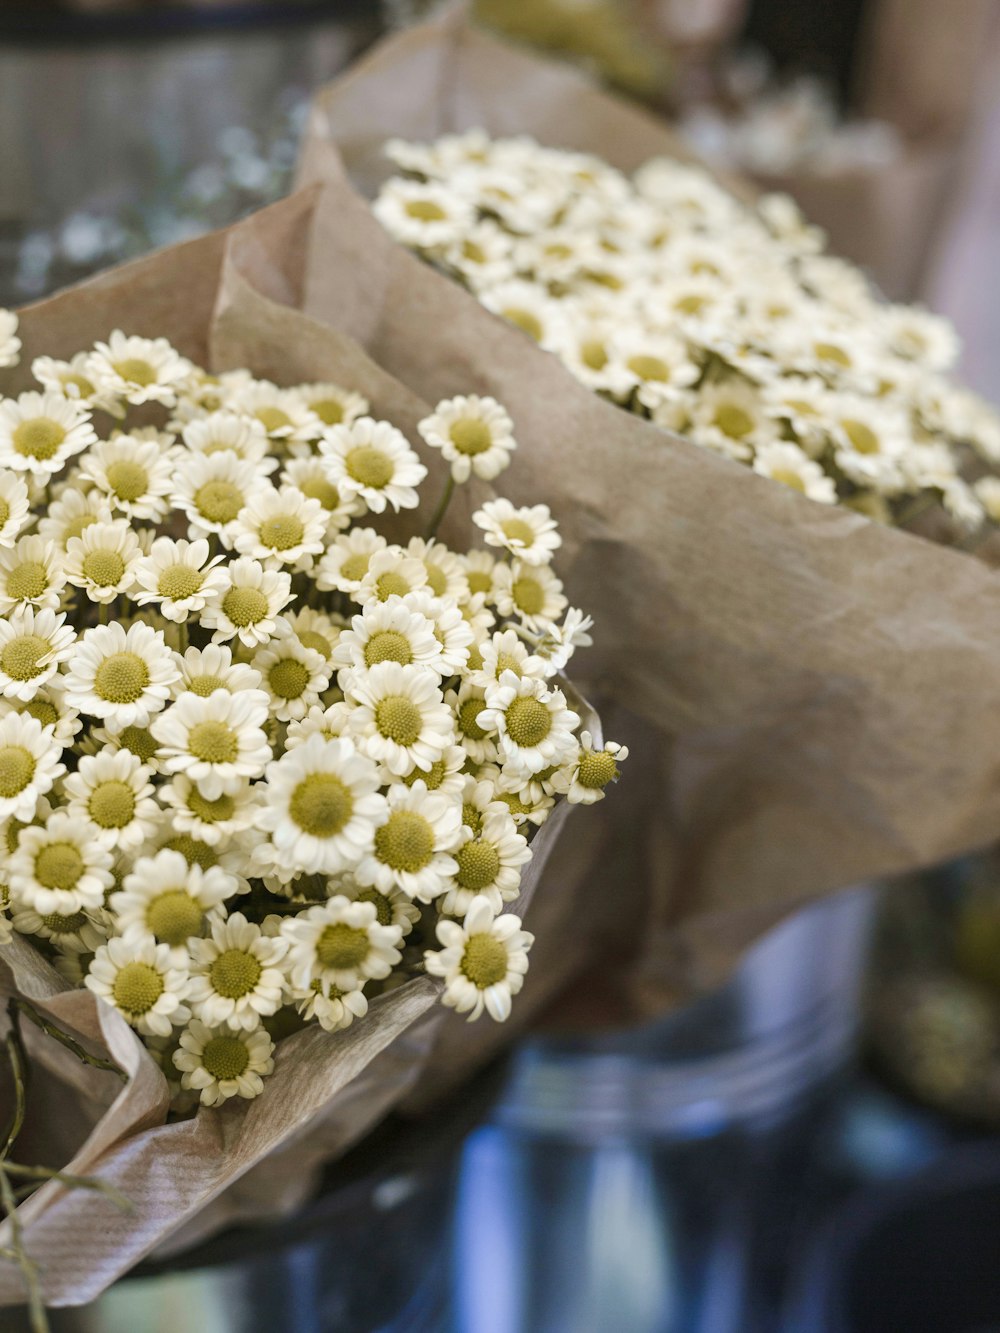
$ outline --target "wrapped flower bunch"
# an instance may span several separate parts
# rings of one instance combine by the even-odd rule
[[[593,156],[545,148],[528,138],[491,139],[479,130],[424,145],[390,139],[385,149],[400,171],[384,184],[374,204],[375,214],[393,237],[467,286],[485,306],[519,326],[595,391],[672,431],[825,503],[842,503],[880,521],[905,526],[931,506],[950,517],[948,540],[963,541],[1000,515],[1000,422],[991,407],[946,377],[960,347],[950,323],[922,309],[885,303],[857,268],[823,252],[823,234],[806,223],[788,196],[765,195],[752,206],[729,193],[702,168],[665,157],[651,159],[630,178]]]
[[[210,376],[165,341],[116,333],[65,362],[40,356],[31,367],[39,388],[0,401],[0,802],[4,936],[20,931],[75,986],[87,986],[137,1031],[172,1083],[178,1107],[259,1094],[279,1036],[309,1021],[335,1032],[365,1015],[369,998],[422,970],[442,979],[442,1001],[462,1013],[504,1020],[524,980],[532,938],[512,911],[532,837],[559,797],[582,804],[600,799],[626,751],[587,732],[556,679],[579,645],[588,643],[589,618],[569,607],[551,563],[561,539],[547,508],[488,500],[473,514],[483,546],[452,552],[435,535],[455,485],[500,474],[516,448],[511,419],[497,401],[464,396],[441,402],[418,429],[450,465],[446,491],[413,540],[397,545],[377,530],[381,519],[419,508],[427,469],[401,430],[371,416],[361,395],[331,383],[279,388],[242,370]],[[3,317],[1,361],[17,360],[16,324]]]

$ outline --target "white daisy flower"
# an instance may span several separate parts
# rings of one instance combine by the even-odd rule
[[[184,1089],[198,1091],[201,1105],[218,1107],[231,1098],[254,1099],[263,1091],[263,1080],[274,1071],[274,1044],[265,1029],[259,1028],[248,1032],[228,1025],[209,1026],[197,1019],[193,1019],[179,1036],[179,1045],[172,1057],[174,1065],[181,1073],[181,1084]]]
[[[227,405],[233,411],[255,420],[262,425],[271,441],[281,441],[293,453],[310,453],[310,444],[320,436],[324,428],[318,416],[306,406],[300,391],[295,389],[283,389],[266,380],[251,381],[235,387],[227,397]]]
[[[345,698],[355,706],[349,721],[351,734],[365,753],[397,776],[405,775],[415,767],[427,771],[455,739],[451,712],[443,700],[435,674],[419,666],[405,666],[393,661],[382,661],[364,674],[353,674],[345,690]]]
[[[495,221],[485,218],[468,227],[462,237],[445,247],[441,262],[454,273],[474,292],[494,287],[511,279],[514,275],[514,257],[510,238]]]
[[[544,635],[537,645],[536,652],[544,663],[544,674],[549,677],[565,669],[578,647],[589,647],[593,641],[589,631],[593,625],[593,619],[577,608],[569,607],[561,624],[551,624],[547,626]],[[519,674],[530,674],[522,669]]]
[[[66,915],[56,913],[42,916],[31,907],[12,897],[9,906],[14,929],[23,934],[36,935],[43,939],[50,940],[58,947],[65,942],[79,943],[88,953],[93,954],[108,937],[103,922],[97,913],[89,914],[82,909]]]
[[[443,949],[424,953],[427,972],[446,981],[442,1002],[462,1013],[469,1013],[469,1022],[479,1017],[484,1009],[495,1021],[503,1021],[510,1015],[513,996],[521,991],[528,966],[527,954],[535,938],[521,929],[521,919],[513,914],[496,915],[485,896],[473,900],[461,925],[445,918],[437,923],[437,937]]]
[[[284,486],[279,489],[269,486],[259,486],[250,496],[246,506],[239,514],[234,530],[234,547],[240,554],[259,560],[268,568],[310,568],[313,556],[323,552],[327,518],[319,500],[308,498],[294,486]]]
[[[261,775],[273,755],[264,728],[268,711],[259,691],[245,690],[232,693],[223,688],[203,697],[190,692],[183,694],[163,713],[152,722],[150,729],[159,746],[162,771],[169,774],[184,773],[209,801],[239,790],[245,781]]]
[[[352,708],[342,700],[325,708],[319,705],[312,706],[303,718],[289,723],[285,739],[285,748],[286,752],[294,749],[313,735],[320,735],[328,741],[348,734],[349,719]]]
[[[248,690],[260,693],[262,703],[266,704],[266,694],[263,690],[260,673],[251,666],[244,663],[234,662],[231,649],[226,645],[210,644],[203,649],[189,647],[182,658],[176,659],[181,674],[174,692],[178,694],[187,691],[202,697],[207,697],[217,690],[223,689],[235,693]]]
[[[165,518],[169,508],[169,496],[174,483],[175,462],[171,451],[164,451],[157,441],[143,438],[137,434],[115,434],[111,439],[95,443],[81,461],[79,474],[92,482],[106,497],[113,511],[119,511],[131,520],[142,519],[158,522]]]
[[[242,460],[252,462],[260,473],[269,474],[278,466],[277,460],[269,453],[269,440],[266,430],[258,420],[227,411],[217,411],[185,423],[181,433],[184,443],[193,454],[211,455],[220,452],[231,452]]]
[[[481,666],[469,672],[468,679],[471,684],[483,690],[497,683],[504,671],[512,671],[516,675],[544,679],[547,674],[547,664],[542,658],[531,653],[527,645],[514,629],[507,629],[502,631],[497,631],[479,647]]]
[[[472,474],[486,480],[492,480],[510,464],[512,451],[516,448],[511,418],[505,409],[493,398],[472,395],[443,400],[437,404],[432,415],[419,422],[417,429],[428,445],[441,451],[443,459],[450,464],[453,479],[459,483],[467,481]]]
[[[572,761],[552,775],[551,782],[554,791],[565,794],[569,803],[582,804],[591,804],[602,799],[606,793],[606,788],[620,777],[619,763],[628,757],[628,748],[614,742],[606,742],[602,748],[595,749],[592,734],[586,730],[581,733],[579,751]]]
[[[193,370],[192,364],[179,355],[165,338],[148,339],[127,335],[116,329],[106,342],[98,341],[86,360],[84,374],[99,393],[110,395],[134,405],[155,401],[169,407],[176,402],[177,395],[191,377]]]
[[[0,366],[5,367],[18,365],[21,341],[17,336],[18,318],[15,312],[3,308],[0,312]]]
[[[467,599],[469,593],[464,564],[461,558],[438,540],[412,537],[405,549],[406,556],[419,559],[424,566],[428,586],[436,598],[455,600],[461,602]]]
[[[368,1001],[360,987],[346,990],[314,980],[305,994],[296,1000],[296,1007],[301,1016],[308,1021],[314,1018],[326,1031],[340,1031],[350,1026],[356,1018],[364,1018],[368,1010]]]
[[[252,648],[265,643],[276,634],[282,621],[279,613],[292,599],[290,575],[283,571],[267,570],[257,561],[248,557],[241,557],[223,567],[228,584],[202,612],[201,623],[205,628],[214,629],[213,640],[218,643],[238,637],[245,646]]]
[[[479,297],[483,305],[517,327],[544,348],[557,348],[565,338],[566,315],[559,301],[552,298],[543,286],[516,278],[481,291]]]
[[[53,543],[44,541],[38,534],[20,537],[12,549],[0,549],[0,614],[9,615],[15,610],[30,607],[38,610],[58,608],[61,593],[66,581],[61,554]]]
[[[486,503],[472,515],[473,522],[484,531],[486,544],[502,548],[529,565],[549,564],[562,541],[547,504],[517,508],[508,500],[501,498]]]
[[[488,600],[492,599],[494,583],[494,571],[498,562],[496,557],[486,550],[474,550],[467,553],[463,560],[464,570],[470,597],[482,596]]]
[[[66,616],[47,609],[38,611],[28,604],[0,619],[0,692],[6,698],[29,702],[54,678],[61,662],[69,659],[75,647],[76,637],[74,630],[65,624]]]
[[[119,595],[131,589],[141,557],[140,545],[127,520],[120,519],[107,522],[96,522],[85,527],[81,536],[68,538],[62,565],[69,584],[84,590],[89,600],[101,604],[109,604]]]
[[[755,388],[744,379],[734,378],[701,387],[692,411],[692,421],[689,433],[694,442],[737,460],[749,460],[754,449],[776,438],[777,430],[775,422],[767,412],[765,402]]]
[[[174,485],[170,501],[187,515],[190,536],[194,538],[218,536],[224,548],[231,549],[238,526],[237,519],[261,480],[254,461],[239,457],[230,450],[209,454],[194,453],[178,462],[173,475]]]
[[[266,773],[267,799],[261,807],[259,826],[269,833],[286,866],[304,872],[333,874],[353,867],[373,844],[375,822],[382,812],[383,802],[377,794],[380,781],[376,765],[347,738],[326,739],[322,734],[313,734],[269,765]]]
[[[286,613],[285,620],[302,645],[319,653],[325,662],[332,662],[334,653],[341,634],[346,627],[346,621],[304,605],[297,610]]]
[[[124,750],[133,755],[155,773],[161,773],[160,751],[158,743],[146,726],[131,725],[125,727],[119,732],[112,732],[106,727],[93,727],[82,743],[89,753],[97,753],[102,749],[108,748]]]
[[[941,372],[951,369],[957,360],[961,350],[961,343],[954,327],[950,321],[919,306],[889,305],[880,309],[880,321],[890,346],[897,355],[930,370]]]
[[[174,1027],[187,1021],[191,1013],[184,1003],[189,985],[186,962],[177,959],[165,945],[157,944],[150,936],[132,935],[114,938],[98,948],[90,964],[84,984],[100,998],[113,1007],[141,1034],[169,1037]]]
[[[759,474],[768,477],[804,494],[810,499],[826,504],[834,504],[837,499],[836,487],[832,479],[826,475],[820,465],[809,457],[795,444],[788,441],[774,441],[757,448],[752,469]]]
[[[504,762],[530,775],[567,761],[577,748],[575,730],[579,725],[580,717],[568,707],[562,691],[548,686],[546,682],[528,677],[520,677],[512,671],[502,674],[498,683],[487,691],[485,708],[479,715],[478,722],[485,730],[497,732],[500,752]]]
[[[12,818],[22,822],[30,821],[35,815],[40,797],[51,791],[56,780],[67,771],[61,758],[62,748],[56,741],[51,729],[43,726],[38,720],[23,713],[11,712],[0,718],[0,819]]]
[[[319,562],[315,576],[317,589],[342,591],[355,598],[366,576],[371,559],[376,554],[387,550],[388,544],[385,538],[370,528],[353,528],[332,541]]]
[[[151,836],[158,822],[159,808],[153,798],[152,771],[126,749],[106,748],[96,755],[80,757],[76,771],[67,777],[64,784],[67,811],[76,818],[88,820],[92,826],[91,835],[110,849],[127,852],[135,850]]]
[[[96,523],[110,523],[113,517],[108,497],[105,493],[96,488],[85,492],[72,486],[61,491],[58,499],[51,503],[45,516],[40,519],[37,533],[46,541],[51,541],[64,551],[70,538],[81,537],[86,528]]]
[[[314,981],[346,991],[352,991],[368,980],[386,978],[401,956],[398,947],[402,937],[401,927],[394,925],[379,925],[374,903],[352,900],[337,894],[326,902],[281,922],[281,938],[289,946],[286,967],[293,986],[300,995],[309,993]]]
[[[76,354],[68,361],[43,356],[35,358],[31,367],[33,377],[41,384],[43,389],[87,406],[92,409],[100,409],[115,415],[121,415],[120,404],[114,394],[100,393],[85,372],[89,353],[83,351]]]
[[[495,732],[480,725],[480,715],[486,707],[485,689],[477,687],[469,680],[464,680],[457,691],[453,689],[446,693],[445,700],[454,715],[458,741],[469,759],[478,764],[489,763],[498,757],[498,746]]]
[[[391,785],[396,782],[401,781],[407,785],[412,785],[417,782],[423,782],[430,792],[436,792],[451,798],[460,796],[464,788],[465,780],[465,767],[470,757],[461,745],[450,744],[428,770],[415,768],[400,779],[385,769],[382,775],[384,785]]]
[[[421,666],[437,672],[443,650],[436,636],[433,622],[416,610],[410,608],[401,597],[393,595],[384,601],[370,601],[360,615],[354,615],[350,627],[340,634],[332,659],[334,666],[357,669],[364,671],[385,661]]]
[[[455,605],[453,601],[435,596],[428,590],[420,589],[404,595],[403,602],[408,609],[424,617],[430,624],[439,646],[439,656],[434,668],[441,676],[446,677],[465,671],[470,659],[470,652],[475,641],[475,630],[465,617],[463,607]]]
[[[253,659],[253,666],[260,674],[263,685],[268,694],[270,713],[281,722],[288,722],[303,718],[310,708],[318,704],[320,696],[329,685],[331,669],[321,655],[313,649],[306,647],[291,630],[273,637],[267,645],[257,651]]]
[[[341,492],[348,496],[357,496],[371,512],[382,513],[389,504],[394,510],[415,508],[419,501],[417,489],[428,472],[400,430],[386,422],[363,416],[348,425],[335,426],[327,430],[320,442],[320,452],[326,462],[329,477]]]
[[[162,633],[141,623],[135,623],[127,631],[119,622],[86,630],[78,641],[64,681],[68,702],[82,713],[101,719],[112,733],[131,726],[146,727],[153,715],[163,709],[180,674],[173,655],[167,647]]]
[[[253,826],[257,818],[260,789],[247,782],[230,792],[225,792],[210,801],[186,773],[179,773],[157,791],[160,801],[171,810],[171,823],[178,833],[187,833],[211,846],[227,841]]]
[[[19,395],[17,399],[0,399],[0,466],[19,473],[27,472],[43,483],[64,467],[70,458],[91,446],[97,440],[88,409],[58,394],[29,391]]]
[[[568,602],[562,592],[562,584],[548,565],[530,565],[515,559],[511,564],[497,564],[494,573],[494,593],[497,609],[501,616],[517,616],[530,629],[546,629],[549,623],[560,620]]]
[[[459,804],[440,793],[430,793],[420,780],[411,785],[397,784],[390,787],[386,796],[384,812],[377,823],[373,848],[359,863],[354,872],[355,881],[364,886],[370,885],[385,893],[397,887],[411,898],[429,902],[444,892],[448,879],[457,873],[458,866],[454,856],[463,835]]]
[[[29,504],[28,489],[23,479],[12,471],[0,469],[0,548],[9,548],[13,547],[28,515]]]
[[[472,799],[463,805],[463,823],[473,833],[454,852],[456,869],[439,904],[441,913],[456,916],[464,915],[477,895],[484,895],[498,913],[504,902],[512,901],[518,895],[523,865],[532,858],[527,839],[518,832],[514,819],[504,805],[490,799],[481,810]],[[476,783],[475,788],[488,787],[488,783]],[[483,796],[496,796],[493,791]]]
[[[248,921],[242,913],[236,912],[211,924],[211,937],[191,939],[189,946],[192,960],[189,1002],[196,1016],[209,1027],[228,1023],[246,1032],[258,1028],[262,1017],[275,1013],[284,1000],[284,974],[281,966],[289,947],[286,937],[265,935],[260,926]]]
[[[14,697],[2,697],[4,674],[0,667],[0,717],[10,713],[34,718],[48,731],[59,747],[65,749],[72,744],[83,725],[78,712],[66,703],[63,690],[57,685],[58,677],[48,684],[39,688],[29,700],[23,701]]]
[[[209,558],[210,547],[206,539],[191,541],[160,537],[153,542],[147,555],[137,561],[134,571],[134,587],[130,596],[139,605],[156,604],[160,613],[170,622],[181,623],[203,611],[209,600],[221,595],[229,584],[225,572],[217,568],[223,557]]]
[[[327,538],[347,528],[352,520],[365,512],[365,505],[358,495],[340,488],[331,480],[326,462],[321,456],[304,458],[295,458],[288,460],[281,472],[281,479],[284,484],[295,488],[308,498],[318,501],[322,507],[325,524],[325,531]]]
[[[30,825],[21,829],[15,850],[8,860],[7,877],[13,895],[43,916],[55,913],[66,915],[82,910],[94,910],[103,905],[105,891],[113,882],[111,853],[93,834],[93,826],[86,820],[74,817],[65,811],[57,810],[49,817],[45,826]]]
[[[369,412],[370,403],[362,395],[331,382],[316,382],[299,386],[299,392],[304,403],[320,420],[327,427],[350,423]]]
[[[457,195],[454,191],[436,183],[393,178],[384,184],[372,207],[375,216],[391,235],[402,244],[425,251],[438,251],[456,241],[474,221],[475,214],[471,204]]]
[[[109,907],[114,913],[119,934],[146,934],[173,951],[173,957],[188,963],[187,944],[190,939],[203,937],[212,924],[223,917],[223,904],[238,892],[237,880],[217,865],[206,869],[188,863],[180,852],[163,848],[153,856],[140,857],[123,879],[121,889],[109,895]]]
[[[415,925],[421,918],[421,907],[400,889],[393,887],[383,891],[371,885],[360,885],[353,874],[345,874],[330,882],[326,896],[340,894],[351,900],[371,903],[376,909],[376,919],[380,925],[393,925],[399,927],[404,938],[410,935]]]
[[[366,572],[357,590],[353,595],[353,600],[364,606],[373,601],[384,602],[393,596],[402,597],[419,590],[430,590],[426,567],[422,561],[407,555],[397,546],[390,546],[371,555]]]

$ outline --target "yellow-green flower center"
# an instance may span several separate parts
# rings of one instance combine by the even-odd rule
[[[235,802],[232,796],[224,794],[213,800],[209,800],[199,791],[197,787],[193,787],[187,796],[187,807],[201,821],[207,823],[215,823],[231,819],[235,810]]]
[[[445,761],[439,759],[433,763],[429,771],[417,768],[401,779],[405,784],[412,787],[417,780],[422,780],[430,792],[439,789],[445,777]]]
[[[357,553],[347,557],[342,564],[340,571],[342,578],[350,582],[359,582],[365,577],[370,563],[370,555],[365,553]],[[406,588],[407,593],[410,588]]]
[[[296,514],[283,514],[267,518],[260,526],[259,534],[262,545],[276,551],[285,551],[295,547],[302,541],[304,534],[304,525]]]
[[[93,822],[104,828],[122,828],[132,820],[135,812],[135,796],[129,784],[119,780],[109,780],[99,784],[93,789],[88,802],[88,812]]]
[[[238,755],[239,746],[237,733],[228,724],[213,720],[208,720],[192,726],[188,738],[188,749],[197,759],[210,764],[234,763]]]
[[[184,888],[167,889],[150,901],[146,911],[146,925],[157,940],[173,947],[180,947],[189,937],[200,936],[204,921],[203,909]]]
[[[224,525],[235,519],[244,505],[244,497],[242,492],[235,484],[222,480],[214,480],[205,483],[197,491],[194,496],[195,505],[200,515],[209,522]]]
[[[374,633],[365,646],[364,655],[366,666],[371,667],[383,661],[393,661],[406,665],[412,663],[413,658],[411,645],[406,636],[396,631],[385,630]]]
[[[492,437],[489,427],[484,421],[472,417],[456,421],[451,427],[449,433],[452,442],[459,453],[469,456],[474,456],[487,451],[491,447]]]
[[[143,762],[147,762],[153,758],[157,751],[158,745],[148,729],[135,726],[128,726],[119,733],[117,738],[121,747],[140,758]]]
[[[375,719],[378,730],[382,736],[393,741],[402,746],[410,746],[418,739],[422,728],[422,716],[419,708],[411,699],[401,695],[390,695],[378,701],[375,707]]]
[[[249,1063],[250,1057],[248,1049],[244,1042],[237,1037],[228,1035],[219,1035],[211,1038],[204,1046],[201,1056],[202,1067],[214,1078],[220,1081],[234,1080],[244,1073]]]
[[[397,871],[418,872],[430,862],[434,848],[434,834],[432,826],[424,816],[415,811],[397,810],[390,814],[388,821],[377,829],[375,836],[375,848],[377,858],[392,869]]]
[[[60,376],[61,383],[67,387],[75,387],[78,391],[81,397],[90,397],[94,392],[94,387],[91,381],[82,375],[71,372],[63,372]]]
[[[293,424],[289,415],[285,411],[275,406],[271,405],[258,408],[255,414],[257,418],[263,425],[269,434],[279,430],[285,430]]]
[[[238,628],[245,628],[266,619],[269,609],[268,599],[260,590],[252,587],[234,587],[227,592],[223,600],[223,610],[234,626]]]
[[[20,423],[12,433],[12,442],[16,451],[22,456],[44,461],[51,459],[57,452],[66,437],[66,430],[56,421],[40,416]]]
[[[518,541],[524,546],[530,547],[535,542],[535,533],[532,527],[525,520],[517,518],[510,518],[502,523],[502,529],[506,537],[512,541]]]
[[[733,439],[741,440],[751,433],[754,427],[754,419],[746,410],[734,403],[720,403],[715,410],[713,420],[715,426],[726,436]]]
[[[393,595],[404,596],[411,591],[410,585],[404,577],[397,571],[386,571],[377,578],[376,585],[376,593],[378,600],[383,602]]]
[[[471,740],[477,741],[485,738],[488,733],[478,725],[477,718],[485,707],[484,701],[477,697],[470,697],[463,702],[459,710],[458,719],[459,728],[464,736]]]
[[[4,644],[3,652],[0,656],[0,665],[12,680],[33,680],[35,676],[40,676],[43,669],[38,664],[50,649],[49,642],[36,634],[22,634],[19,639],[11,639],[9,643]]]
[[[121,359],[113,363],[113,368],[122,379],[137,386],[146,387],[156,382],[156,371],[149,361],[135,357]]]
[[[856,452],[866,455],[878,454],[880,450],[880,441],[878,436],[871,428],[861,421],[846,419],[840,423],[852,446]]]
[[[298,784],[293,791],[289,805],[290,816],[305,833],[317,837],[333,837],[343,829],[351,817],[354,806],[353,796],[346,784],[332,773],[313,773]]]
[[[537,342],[541,341],[544,335],[544,329],[542,323],[533,312],[519,307],[506,307],[500,312],[506,319],[518,327]]]
[[[206,697],[216,690],[227,689],[225,681],[219,676],[206,675],[192,677],[187,687],[193,693],[201,697]]]
[[[445,209],[435,202],[425,199],[412,199],[405,202],[404,209],[408,216],[417,220],[430,222],[435,221],[443,221],[447,219],[448,215]]]
[[[78,932],[87,924],[88,919],[85,912],[79,911],[71,914],[49,914],[41,917],[42,925],[54,935],[71,934]]]
[[[167,599],[180,601],[189,598],[199,591],[204,581],[204,572],[183,564],[175,564],[164,569],[160,574],[157,586],[159,595]]]
[[[306,497],[319,500],[323,507],[329,511],[335,510],[340,501],[339,492],[334,484],[321,477],[312,477],[299,483],[299,488]]]
[[[541,614],[545,604],[545,592],[538,580],[526,574],[522,575],[512,583],[512,595],[515,605],[523,614],[535,616]]]
[[[6,524],[10,514],[10,507],[7,501],[4,497],[0,496],[0,530]]]
[[[35,860],[35,877],[46,888],[70,891],[75,887],[84,871],[84,861],[77,847],[71,843],[50,843],[41,848]]]
[[[151,965],[137,960],[124,965],[119,971],[112,988],[114,1002],[121,1011],[134,1017],[143,1015],[153,1008],[164,991],[164,983],[160,973]]]
[[[463,973],[478,989],[482,990],[504,981],[508,970],[508,954],[504,943],[487,932],[471,935],[466,944],[460,966]]]
[[[59,720],[59,713],[55,706],[49,701],[37,696],[22,707],[23,711],[37,720],[44,726],[55,726]]]
[[[850,356],[841,348],[834,344],[823,342],[816,342],[813,348],[814,353],[819,360],[829,362],[848,369],[851,365]]]
[[[149,671],[146,662],[137,654],[126,651],[109,655],[100,663],[95,674],[94,689],[99,698],[105,701],[121,704],[136,702],[149,684]]]
[[[504,802],[508,807],[512,815],[528,815],[531,811],[531,807],[522,801],[516,793],[497,793],[496,799]]]
[[[644,381],[663,382],[669,381],[670,375],[670,369],[666,362],[656,356],[639,354],[628,358],[626,365],[638,378]]]
[[[71,537],[79,537],[89,526],[98,521],[97,515],[91,512],[85,512],[74,517],[67,522],[64,529],[63,539],[66,543]]]
[[[801,474],[787,469],[777,468],[769,474],[772,479],[785,485],[794,490],[805,493],[807,484]]]
[[[45,565],[40,562],[28,560],[12,569],[8,576],[7,583],[8,596],[16,600],[31,600],[39,598],[45,593],[48,587],[48,575]]]
[[[373,887],[367,887],[358,893],[357,900],[370,903],[376,907],[376,917],[378,924],[384,926],[392,924],[393,918],[393,912],[391,900],[386,896]]]
[[[577,778],[580,785],[590,789],[602,789],[617,777],[619,772],[613,755],[606,751],[596,751],[594,752],[585,752],[580,759]]]
[[[303,646],[318,652],[325,658],[329,657],[332,647],[330,640],[324,635],[314,630],[297,630],[299,640]]]
[[[134,460],[120,459],[111,463],[106,470],[107,481],[111,489],[119,500],[127,503],[136,501],[146,493],[149,485],[149,477],[145,468]]]
[[[120,554],[113,550],[94,550],[87,554],[82,563],[82,571],[86,579],[98,587],[108,587],[116,585],[120,582],[125,572],[125,562]]]
[[[342,921],[325,927],[317,940],[316,949],[317,958],[322,968],[337,971],[358,968],[367,958],[371,948],[369,937],[365,929],[352,927]]]
[[[288,657],[280,660],[271,667],[268,673],[268,683],[276,698],[291,699],[299,698],[307,688],[310,680],[310,673],[308,667],[296,658]]]
[[[597,371],[604,369],[609,359],[605,344],[600,339],[587,339],[580,345],[579,352],[581,361],[590,369]]]
[[[533,697],[517,697],[509,705],[505,713],[507,734],[519,746],[528,748],[536,746],[547,737],[551,729],[552,719],[550,712],[543,703]]]
[[[492,843],[476,838],[464,843],[454,854],[459,868],[456,878],[459,885],[464,889],[477,892],[493,884],[500,870],[501,864],[498,851]]]
[[[23,747],[14,745],[0,748],[0,797],[10,799],[18,795],[27,787],[34,775],[36,763],[31,753]]]
[[[343,420],[344,412],[343,404],[339,400],[331,398],[313,400],[309,406],[325,425],[333,425],[338,424]]]
[[[197,865],[206,870],[218,864],[218,853],[213,848],[203,841],[195,838],[188,834],[181,834],[167,841],[164,845],[168,849],[178,851],[182,854],[189,865]]]
[[[240,949],[230,948],[220,953],[210,966],[209,979],[214,990],[223,997],[236,1000],[252,993],[260,981],[262,970],[261,962],[252,954]]]
[[[363,486],[375,489],[382,489],[391,481],[395,470],[393,460],[380,450],[372,446],[360,446],[351,450],[347,455],[345,462],[348,475]]]
[[[462,809],[462,823],[473,831],[477,835],[481,832],[483,823],[483,813],[473,804],[469,802],[464,802]]]

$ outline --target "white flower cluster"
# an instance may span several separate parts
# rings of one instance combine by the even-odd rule
[[[650,160],[630,179],[594,157],[545,148],[526,138],[492,140],[479,130],[422,145],[393,140],[385,148],[402,173],[386,182],[373,207],[392,236],[468,286],[484,305],[520,327],[595,391],[668,429],[825,503],[841,502],[880,521],[906,524],[926,505],[944,506],[957,539],[1000,517],[1000,481],[988,474],[1000,464],[1000,420],[990,407],[946,377],[959,349],[952,326],[922,309],[882,302],[859,270],[822,252],[823,239],[786,196],[765,195],[751,208],[697,167],[666,158]]]
[[[426,468],[400,429],[370,416],[363,397],[331,383],[280,388],[241,370],[211,377],[166,343],[118,333],[67,361],[38,358],[31,368],[40,388],[0,401],[0,939],[25,933],[71,983],[88,986],[141,1034],[185,1103],[259,1094],[280,1035],[310,1020],[337,1031],[365,1014],[370,997],[423,969],[444,979],[443,1002],[462,1012],[504,1020],[523,981],[532,938],[506,906],[517,897],[531,837],[559,797],[590,803],[617,777],[622,747],[595,744],[554,679],[588,637],[589,619],[568,605],[550,562],[561,541],[547,508],[490,500],[474,516],[487,545],[460,555],[433,535],[457,478],[497,476],[515,448],[510,417],[495,401],[470,397],[441,402],[419,431],[452,465],[446,493],[426,536],[393,545],[376,528],[383,511],[417,510]],[[16,321],[2,312],[0,361],[17,361]]]

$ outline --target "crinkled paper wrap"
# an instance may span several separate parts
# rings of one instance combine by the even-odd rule
[[[583,944],[567,931],[579,898],[576,887],[606,830],[580,816],[580,837],[559,840],[560,829],[572,808],[563,804],[537,834],[517,903],[511,905],[539,935],[538,955],[509,1025],[467,1024],[438,1004],[441,982],[422,976],[373,1001],[367,1017],[336,1034],[311,1025],[278,1044],[274,1072],[259,1099],[199,1111],[194,1118],[166,1125],[168,1090],[160,1070],[118,1014],[84,990],[72,990],[22,936],[0,950],[0,992],[20,995],[128,1073],[128,1083],[84,1065],[25,1018],[22,1024],[34,1075],[22,1148],[34,1160],[106,1181],[132,1201],[127,1215],[102,1195],[48,1182],[18,1209],[27,1251],[39,1267],[44,1298],[54,1306],[88,1302],[150,1252],[181,1249],[228,1223],[289,1212],[306,1198],[323,1164],[340,1155],[418,1087],[424,1102],[448,1090],[491,1056],[555,994],[583,957]],[[225,232],[187,243],[93,280],[22,313],[23,362],[13,379],[26,384],[35,355],[67,356],[118,328],[146,336],[167,335],[184,354],[215,370],[244,366],[284,384],[330,378],[351,384],[422,447],[412,427],[429,406],[385,372],[347,337],[297,312],[317,191],[308,191]],[[0,1260],[0,1305],[24,1300],[21,1276],[12,1263]],[[460,505],[448,518],[455,539],[468,538]],[[431,488],[443,486],[440,459],[428,458]],[[583,705],[586,721],[600,733],[596,717]],[[9,1243],[9,1223],[3,1223],[0,1247]],[[544,870],[547,882],[534,896]]]
[[[576,71],[511,48],[450,16],[388,40],[317,97],[304,150],[300,178],[324,183],[303,278],[303,308],[352,336],[384,367],[428,401],[471,390],[498,397],[511,410],[521,448],[503,486],[515,503],[547,503],[562,525],[569,596],[596,616],[595,647],[579,658],[610,734],[634,747],[615,801],[616,855],[598,871],[619,910],[596,955],[592,987],[624,973],[640,1016],[720,979],[746,944],[790,908],[826,890],[937,861],[994,839],[1000,826],[1000,581],[981,561],[804,497],[636,418],[595,396],[526,336],[481,308],[472,296],[397,245],[378,227],[364,200],[393,169],[380,152],[388,135],[422,140],[478,126],[496,135],[528,132],[544,144],[593,152],[626,171],[657,153],[677,153],[674,137],[647,114],[595,89]],[[627,971],[607,961],[630,942],[640,953],[640,966]]]

